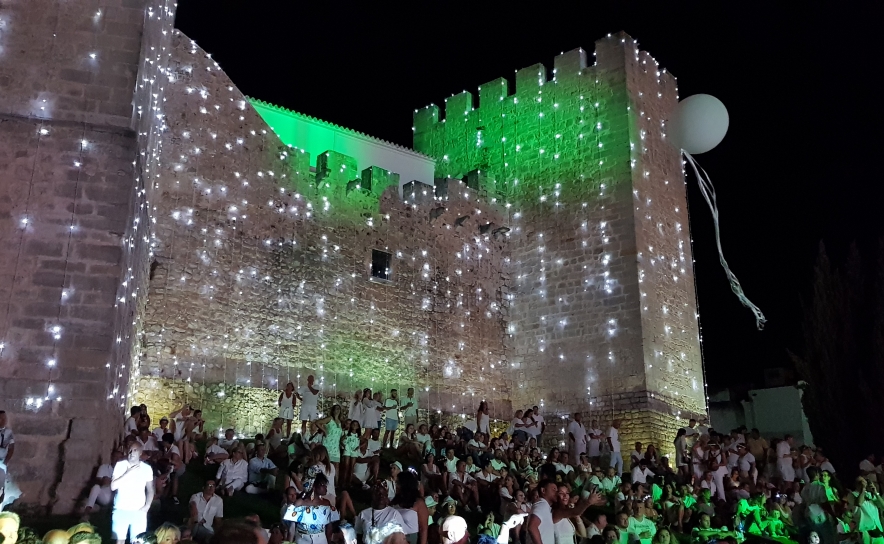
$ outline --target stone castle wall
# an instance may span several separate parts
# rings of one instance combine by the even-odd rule
[[[499,79],[480,86],[478,106],[467,91],[447,99],[443,111],[433,105],[415,112],[415,148],[437,159],[437,175],[471,176],[479,192],[504,203],[506,224],[511,226],[513,277],[508,325],[510,364],[517,372],[513,401],[518,407],[541,402],[545,413],[564,415],[580,409],[598,420],[624,419],[623,440],[651,442],[671,450],[671,432],[680,417],[705,412],[703,373],[696,316],[686,199],[679,153],[664,140],[664,121],[677,101],[675,80],[623,33],[596,42],[595,65],[587,64],[587,52],[579,48],[556,57],[552,74],[541,64],[516,71],[514,94],[509,93],[507,80]]]
[[[421,408],[474,414],[480,400],[489,399],[497,416],[509,417],[510,374],[504,358],[505,270],[505,238],[485,229],[489,223],[502,224],[498,211],[457,180],[444,180],[436,187],[418,183],[406,184],[404,197],[400,197],[398,175],[373,167],[359,173],[352,158],[330,151],[318,157],[312,172],[306,152],[283,145],[244,97],[201,49],[178,33],[171,47],[170,82],[166,84],[164,112],[170,123],[159,144],[151,203],[155,219],[154,252],[140,376],[177,379],[195,385],[231,384],[280,390],[288,380],[303,385],[309,372],[315,374],[329,396],[367,386],[381,389],[417,387]],[[371,250],[391,254],[392,281],[370,281]]]

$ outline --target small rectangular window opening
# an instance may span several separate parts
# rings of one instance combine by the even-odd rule
[[[391,281],[391,263],[392,257],[390,253],[374,249],[372,251],[371,276],[374,279],[385,281]]]

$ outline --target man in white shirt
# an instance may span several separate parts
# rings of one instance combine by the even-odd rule
[[[278,469],[274,463],[266,457],[266,447],[263,443],[259,443],[256,447],[256,455],[248,462],[249,482],[245,489],[248,494],[263,494],[274,488]]]
[[[474,477],[467,473],[465,461],[458,460],[456,464],[456,469],[454,473],[448,474],[449,495],[463,504],[465,512],[473,512],[469,505],[472,503],[481,514],[481,509],[479,505],[478,489],[478,485]]]
[[[237,445],[238,441],[235,437],[235,433],[234,429],[230,428],[225,431],[224,437],[219,439],[218,445],[222,448],[229,451]]]
[[[398,391],[395,389],[391,389],[390,396],[384,403],[385,413],[385,431],[382,443],[382,447],[389,447],[391,450],[394,446],[394,441],[395,433],[399,426],[399,408]]]
[[[5,489],[6,477],[8,466],[14,454],[15,448],[13,431],[8,426],[8,418],[5,411],[0,410],[0,505],[3,502]]]
[[[575,412],[572,420],[569,424],[567,429],[569,441],[569,453],[571,458],[575,463],[579,463],[579,455],[586,453],[587,441],[586,430],[582,422],[581,413]]]
[[[217,488],[223,494],[230,496],[235,492],[244,487],[248,480],[248,463],[244,458],[244,453],[242,448],[237,448],[232,450],[230,458],[221,462],[215,477],[218,484]]]
[[[159,447],[155,436],[148,428],[143,428],[138,431],[138,435],[136,439],[142,447],[143,453],[143,460],[148,461],[155,457],[159,454]]]
[[[413,388],[408,388],[406,397],[401,400],[401,407],[403,414],[404,425],[413,424],[417,425],[417,419],[418,401],[415,395]]]
[[[115,464],[110,485],[111,489],[116,492],[112,517],[112,532],[117,544],[125,544],[127,536],[134,541],[136,536],[146,531],[147,527],[147,514],[154,497],[153,472],[149,465],[141,461],[142,450],[138,441],[129,443],[126,459],[120,461]]]
[[[652,483],[655,474],[648,468],[646,459],[642,459],[632,470],[632,483],[634,484],[638,483],[643,484],[649,483],[649,478]]]
[[[130,435],[134,436],[138,434],[138,429],[137,424],[141,411],[141,407],[136,405],[130,408],[130,417],[127,418],[124,424],[124,437]]]
[[[563,481],[567,483],[571,483],[576,479],[577,474],[570,462],[569,455],[567,452],[560,452],[559,459],[557,462],[553,463],[555,467],[556,473],[561,473]]]
[[[195,541],[204,541],[210,538],[223,519],[223,500],[215,494],[215,480],[207,480],[202,491],[192,495],[189,502],[190,510],[189,526]]]
[[[630,457],[630,471],[640,464],[639,463],[643,458],[641,451],[642,449],[642,442],[635,442],[635,449],[631,452]]]
[[[610,466],[616,468],[618,476],[622,476],[623,470],[623,459],[621,453],[621,448],[619,438],[619,428],[621,424],[620,420],[614,420],[607,433],[607,439],[608,445],[611,451],[610,462]]]
[[[122,453],[118,450],[114,450],[111,455],[111,460],[110,464],[104,464],[99,467],[96,474],[95,483],[90,490],[89,496],[85,505],[81,521],[88,522],[90,514],[104,506],[110,505],[113,500],[113,492],[110,487],[113,476],[114,466],[123,459]]]
[[[301,403],[300,410],[300,419],[302,422],[302,428],[301,432],[302,436],[306,436],[308,422],[318,419],[318,398],[320,391],[314,387],[315,378],[312,374],[307,377],[307,385],[299,388],[296,394]]]
[[[627,531],[631,541],[640,541],[641,544],[651,544],[653,538],[656,533],[657,529],[655,521],[645,516],[646,510],[643,502],[636,502],[634,505],[634,514],[629,518]]]
[[[375,485],[372,495],[372,502],[370,507],[362,511],[357,515],[354,525],[355,530],[358,535],[366,535],[370,533],[372,528],[379,528],[383,527],[389,523],[396,523],[401,527],[405,527],[405,522],[397,509],[389,506],[388,490],[384,481],[380,480]]]
[[[527,526],[528,544],[555,544],[555,532],[552,511],[552,505],[556,500],[558,490],[557,483],[550,481],[544,481],[538,490],[539,492],[539,500],[532,505],[532,511],[528,519]]]

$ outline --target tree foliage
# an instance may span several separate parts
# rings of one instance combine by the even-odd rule
[[[821,242],[815,270],[812,296],[804,302],[803,349],[800,355],[791,355],[804,382],[803,406],[814,439],[836,466],[850,474],[857,470],[858,463],[870,453],[881,454],[884,450],[884,433],[880,432],[880,422],[884,416],[884,240],[881,241],[876,261],[867,267],[857,247],[852,245],[844,265],[834,268]]]

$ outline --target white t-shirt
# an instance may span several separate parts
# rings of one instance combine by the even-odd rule
[[[396,506],[395,508],[403,519],[404,523],[402,527],[403,531],[406,535],[415,534],[419,532],[419,522],[417,512],[409,508],[403,508]]]
[[[529,532],[527,542],[530,544],[555,544],[555,532],[551,506],[546,500],[541,499],[533,504],[531,514],[539,518],[540,522],[538,528],[538,532],[541,539],[541,543],[533,543]]]
[[[302,402],[301,409],[304,410],[306,409],[309,410],[311,409],[315,411],[317,406],[319,393],[318,387],[315,395],[307,385],[298,388],[298,394],[302,397]]]
[[[404,528],[405,522],[398,510],[389,506],[379,510],[370,508],[366,509],[359,513],[355,520],[355,530],[357,534],[366,534],[374,527],[380,528],[384,526],[388,523],[395,523]]]
[[[145,441],[142,441],[140,437],[136,439],[142,446],[143,451],[148,452],[155,451],[159,450],[155,436],[149,435]]]
[[[209,532],[214,532],[213,524],[216,517],[223,518],[223,501],[219,496],[214,495],[206,502],[203,492],[199,492],[192,495],[189,502],[195,505],[197,511],[196,522],[205,521],[203,525]]]
[[[409,405],[407,404],[411,403],[413,405],[404,409],[403,415],[406,417],[415,416],[417,415],[418,403],[417,398],[413,397],[404,397],[401,401],[401,406]]]
[[[391,420],[399,421],[399,400],[390,398],[385,401],[384,406],[386,409],[385,414],[385,418]]]
[[[650,469],[646,468],[643,470],[639,465],[633,469],[632,474],[632,483],[646,483],[649,476],[653,481],[654,474]]]
[[[243,459],[235,462],[231,459],[226,459],[220,465],[216,475],[216,480],[220,481],[223,480],[226,486],[238,482],[246,483],[248,476],[248,462]]]
[[[133,431],[137,431],[137,423],[136,419],[131,415],[126,421],[124,426],[125,434],[127,435],[131,435]]]
[[[369,438],[367,442],[367,447],[366,451],[367,453],[366,457],[377,455],[379,454],[381,447],[381,441]]]
[[[536,438],[540,434],[541,430],[541,425],[537,415],[532,416],[533,423],[531,419],[523,420],[523,424],[527,424],[528,426],[522,428],[522,430],[526,431],[529,435]]]
[[[473,474],[473,478],[477,480],[481,480],[489,483],[493,482],[499,478],[499,477],[492,473],[485,474],[481,471],[480,471]]]
[[[228,454],[227,450],[217,445],[218,444],[213,444],[206,449],[206,456],[217,454]]]
[[[611,426],[608,431],[607,435],[610,440],[612,448],[612,452],[620,453],[621,449],[619,438],[619,433],[617,429]]]
[[[603,432],[599,429],[589,429],[587,432],[591,435],[602,436],[602,438],[590,438],[588,445],[588,455],[591,457],[600,457],[600,450],[601,442],[604,438],[603,437]]]
[[[704,480],[700,484],[700,488],[709,489],[710,491],[711,497],[715,497],[718,491],[717,485],[714,480],[711,482]]]
[[[109,464],[104,464],[99,467],[96,475],[97,479],[101,479],[105,477],[113,479],[113,475],[114,467]]]
[[[147,484],[153,485],[153,471],[147,463],[140,463],[127,473],[129,466],[128,459],[117,462],[113,470],[112,479],[117,479],[117,487],[114,502],[114,510],[137,511],[145,506],[146,496],[145,488]]]
[[[751,453],[746,453],[743,457],[739,459],[739,468],[741,471],[748,472],[751,467],[751,463],[755,463],[756,459]]]
[[[791,445],[784,440],[777,444],[776,452],[777,454],[777,461],[778,465],[783,466],[785,465],[791,467],[792,465],[792,458],[788,457],[791,452]]]
[[[567,475],[568,474],[574,470],[572,466],[558,462],[554,464],[557,472],[561,472]]]
[[[164,429],[161,427],[157,427],[157,428],[153,430],[153,434],[157,441],[157,442],[161,441],[163,436],[171,431],[167,430],[169,429]]]
[[[14,443],[14,435],[12,430],[8,428],[0,429],[0,444],[2,444],[2,447],[0,447],[0,461],[5,461],[8,451],[8,447]]]

